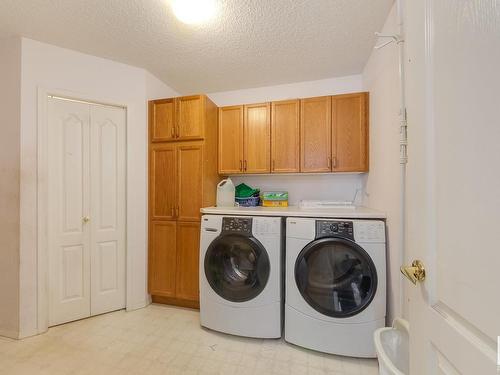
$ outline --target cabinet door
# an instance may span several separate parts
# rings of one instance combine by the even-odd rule
[[[175,106],[174,99],[162,99],[149,102],[149,112],[150,134],[151,142],[172,141],[175,137]]]
[[[177,265],[176,248],[176,221],[150,222],[149,254],[149,266],[148,270],[149,294],[167,297],[174,297],[176,290],[176,269]]]
[[[219,141],[218,158],[218,164],[219,174],[233,174],[242,173],[243,169],[243,106],[231,106],[229,107],[223,107],[219,109],[219,133],[218,137]]]
[[[340,95],[332,97],[332,143],[333,171],[344,172],[361,172],[368,171],[368,93],[358,93],[354,94]]]
[[[181,299],[195,301],[199,301],[199,250],[200,222],[178,222],[177,231],[177,257],[176,298]]]
[[[287,100],[285,101],[273,102],[271,111],[272,115],[271,124],[271,173],[294,173],[300,171],[300,120],[299,116],[300,110],[300,100]]]
[[[150,192],[149,197],[149,202],[150,218],[153,220],[171,220],[175,219],[175,209],[177,205],[176,189],[177,171],[176,150],[174,146],[166,145],[153,145],[150,152],[149,188]]]
[[[203,192],[202,179],[203,173],[202,169],[203,161],[203,150],[201,145],[192,145],[188,146],[178,146],[178,151],[177,155],[178,161],[178,197],[177,220],[200,221],[200,210],[202,206],[202,196]]]
[[[244,105],[244,157],[243,168],[245,173],[270,173],[270,103],[261,103],[263,104]]]
[[[301,104],[300,126],[301,132],[301,172],[331,172],[331,97],[321,97],[302,99]]]
[[[177,105],[177,114],[176,118],[177,126],[176,134],[178,139],[199,139],[203,138],[203,123],[204,113],[203,96],[199,95],[191,96],[181,97],[176,99]]]

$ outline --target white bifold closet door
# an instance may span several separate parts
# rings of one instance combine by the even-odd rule
[[[119,309],[125,307],[126,287],[125,222],[126,115],[123,108],[91,104],[50,97],[48,101],[48,242],[49,268],[49,325],[55,325]]]

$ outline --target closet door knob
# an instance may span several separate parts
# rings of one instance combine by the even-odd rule
[[[90,218],[88,216],[84,216],[82,219],[83,223],[86,223],[90,221]]]

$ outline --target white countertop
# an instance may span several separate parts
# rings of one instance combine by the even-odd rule
[[[231,215],[267,216],[296,217],[340,218],[365,219],[386,219],[386,213],[365,207],[359,206],[352,208],[315,208],[307,209],[296,206],[282,207],[265,207],[260,206],[256,207],[207,207],[201,209],[201,213],[206,214]]]

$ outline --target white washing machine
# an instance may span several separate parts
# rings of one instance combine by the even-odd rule
[[[285,340],[296,345],[323,352],[356,357],[376,357],[373,341],[373,334],[376,329],[385,326],[386,306],[386,258],[385,225],[383,221],[375,220],[361,220],[309,218],[288,218],[286,225],[286,278],[285,315]]]
[[[239,336],[262,338],[280,338],[282,333],[282,242],[282,219],[275,217],[262,217],[206,215],[202,217],[200,253],[200,315],[201,325],[210,329]]]

